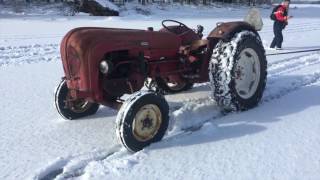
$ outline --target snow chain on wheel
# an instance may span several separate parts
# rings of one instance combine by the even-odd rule
[[[209,75],[212,92],[212,94],[217,103],[223,110],[230,111],[246,110],[257,106],[262,97],[266,84],[267,68],[267,64],[264,47],[263,46],[259,36],[253,32],[249,31],[243,31],[238,33],[229,41],[225,42],[220,40],[213,51],[209,66]]]
[[[141,150],[145,147],[149,145],[154,142],[160,141],[164,135],[168,127],[169,119],[169,107],[166,101],[162,95],[149,91],[138,91],[130,96],[124,103],[121,107],[118,113],[116,123],[116,133],[120,141],[129,151],[136,152]]]

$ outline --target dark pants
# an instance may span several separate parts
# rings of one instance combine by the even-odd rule
[[[272,42],[270,47],[272,48],[279,47],[277,48],[282,48],[283,36],[282,31],[284,26],[283,23],[279,22],[275,21],[277,22],[274,22],[273,30],[274,32],[274,36],[275,36]]]

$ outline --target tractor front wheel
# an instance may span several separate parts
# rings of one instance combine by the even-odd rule
[[[168,127],[169,121],[169,107],[166,101],[162,95],[153,92],[147,91],[141,91],[133,94],[127,99],[121,107],[119,112],[117,116],[116,127],[116,131],[117,135],[121,142],[129,151],[136,152],[141,150],[152,143],[156,142],[161,140],[165,133]]]
[[[99,104],[94,103],[87,101],[84,99],[72,100],[71,102],[69,99],[70,94],[65,80],[62,80],[56,89],[55,94],[55,106],[59,114],[65,119],[71,120],[76,119],[87,116],[92,115],[96,113],[99,107]]]

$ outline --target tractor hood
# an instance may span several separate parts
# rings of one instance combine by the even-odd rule
[[[68,52],[71,48],[76,51],[78,56],[79,56],[80,60],[84,60],[83,59],[89,51],[95,48],[95,46],[102,42],[106,43],[113,47],[118,46],[122,44],[131,45],[137,44],[139,40],[144,40],[148,41],[149,37],[148,33],[142,30],[121,29],[103,28],[77,28],[70,31],[64,38],[61,44],[61,51],[62,59],[64,60],[68,59]],[[127,39],[133,39],[128,42]]]
[[[177,48],[181,43],[181,39],[174,34],[169,32],[152,31],[131,29],[104,28],[98,28],[84,27],[82,28],[77,28],[70,31],[64,38],[61,44],[61,53],[63,59],[67,58],[67,52],[65,51],[69,48],[75,49],[79,56],[82,57],[91,50],[102,44],[112,49],[123,49],[135,47],[135,48],[142,49],[148,48],[149,49],[166,49]]]
[[[177,50],[181,44],[181,39],[173,33],[165,32],[141,30],[127,29],[82,27],[71,30],[63,39],[61,43],[61,56],[68,87],[74,89],[81,91],[90,91],[90,89],[97,89],[98,73],[99,73],[98,69],[100,61],[104,58],[106,54],[113,51],[128,50],[130,55],[133,56],[137,55],[142,52],[146,56],[150,56],[153,50],[160,50],[177,52]]]

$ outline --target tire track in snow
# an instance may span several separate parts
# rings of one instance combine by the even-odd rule
[[[104,167],[115,171],[124,170],[130,168],[146,157],[145,153],[148,149],[139,152],[132,155],[119,145],[112,151],[102,155],[98,153],[92,153],[61,159],[43,169],[34,179],[66,179],[80,177],[85,174],[85,170],[90,163],[103,162]],[[320,81],[320,71],[310,74],[285,76],[281,75],[284,73],[296,71],[303,67],[320,64],[320,59],[319,53],[297,56],[293,58],[289,58],[273,63],[269,64],[271,71],[269,75],[265,92],[260,104],[267,103],[273,101],[302,88],[311,85]],[[167,136],[163,140],[164,142],[190,134],[202,128],[205,123],[212,122],[226,114],[221,113],[215,102],[207,98],[199,98],[199,99],[187,101],[181,106],[171,107],[171,119],[169,120],[174,122]],[[134,164],[125,168],[120,166],[126,166],[129,164]],[[199,86],[203,86],[208,83],[204,83]]]
[[[58,180],[71,179],[83,176],[88,165],[92,163],[103,162],[104,169],[110,169],[114,172],[121,173],[121,170],[128,170],[128,168],[132,168],[134,165],[127,166],[127,164],[137,164],[143,159],[147,156],[144,152],[149,150],[143,150],[134,154],[131,154],[123,148],[119,147],[112,152],[104,156],[97,157],[97,154],[93,154],[92,157],[85,159],[85,155],[74,156],[71,158],[62,159],[56,163],[50,165],[42,171],[42,178],[33,178],[36,179],[43,180],[56,179]],[[320,81],[320,73],[318,73],[314,76],[310,76],[307,81],[301,80],[302,84],[297,84],[289,88],[285,88],[281,90],[276,94],[272,94],[267,96],[262,99],[262,103],[268,102],[277,99],[301,88],[312,84]],[[189,135],[196,131],[200,130],[203,126],[205,124],[213,121],[225,115],[220,113],[210,118],[203,121],[197,125],[187,128],[162,140],[164,142],[187,135]]]
[[[19,35],[5,34],[1,34],[0,37],[3,40],[19,40],[36,39],[40,39],[57,38],[63,38],[64,35],[62,34],[47,34],[39,35],[41,34],[37,35]]]
[[[101,161],[109,157],[119,156],[119,155],[123,156],[129,152],[121,151],[121,146],[114,146],[108,151],[97,151],[80,155],[73,156],[62,158],[60,157],[55,160],[52,162],[46,167],[40,170],[35,176],[29,179],[40,180],[62,179],[67,179],[77,177],[83,174],[83,170],[86,165],[91,162],[96,161]]]
[[[42,62],[55,61],[60,60],[60,52],[58,44],[47,44],[43,45],[35,44],[36,45],[18,46],[12,46],[0,47],[0,67],[4,66],[13,65],[18,65],[36,63]]]
[[[261,103],[268,102],[275,99],[280,98],[296,90],[314,83],[320,80],[320,71],[315,73],[311,74],[296,76],[287,76],[282,74],[293,72],[301,69],[319,64],[320,64],[320,53],[311,53],[294,59],[290,58],[283,60],[281,64],[277,63],[272,63],[268,65],[268,72],[266,88]],[[214,119],[224,116],[220,112],[214,101],[211,101],[206,98],[197,100],[183,103],[184,105],[179,109],[173,112],[173,118],[174,123],[178,123],[178,127],[173,127],[176,131],[183,130],[181,131],[197,129],[201,128],[202,124],[210,120],[207,119]],[[203,111],[209,114],[210,115],[204,115]],[[206,109],[211,109],[211,111],[207,111]],[[201,121],[201,119],[206,119],[206,120]],[[191,123],[198,122],[195,124]],[[210,116],[210,118],[205,117]]]
[[[294,61],[298,61],[296,60],[302,58],[300,57],[304,57],[308,56],[312,54],[315,54],[315,52],[311,52],[311,53],[309,51],[309,53],[301,55],[297,55],[289,58],[285,58],[281,60],[278,60],[274,62],[270,63],[268,63],[268,71],[271,68],[279,66],[282,66],[286,64],[286,63],[290,63],[289,64]]]
[[[293,24],[289,24],[288,28],[285,29],[286,33],[292,34],[290,33],[304,32],[308,32],[313,31],[320,30],[320,23],[316,22],[312,22],[314,23],[303,23],[299,24],[295,23]],[[259,33],[264,34],[268,34],[273,33],[273,25],[268,25],[270,26],[265,26],[264,29],[268,29],[269,30],[264,30],[261,32]]]
[[[290,58],[286,58],[288,59],[281,60],[281,63],[278,62],[272,63],[269,65],[268,64],[268,69],[269,77],[271,77],[282,74],[300,70],[300,69],[315,65],[320,63],[319,60],[320,52],[316,52],[318,53],[310,53],[306,55],[297,56]]]

